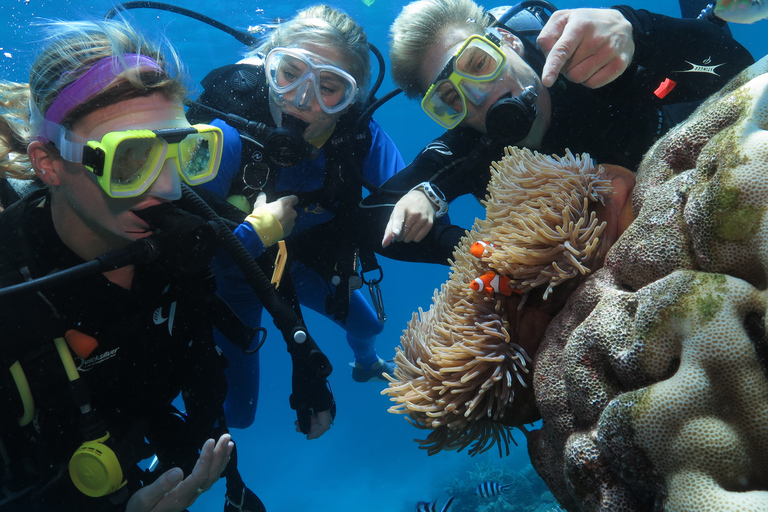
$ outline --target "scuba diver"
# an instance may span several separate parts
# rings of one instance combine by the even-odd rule
[[[361,115],[369,94],[371,75],[369,46],[363,29],[348,15],[325,4],[304,8],[293,18],[274,27],[265,43],[251,49],[242,61],[213,70],[201,81],[205,91],[190,106],[188,117],[220,127],[224,134],[224,154],[218,178],[204,185],[215,197],[224,198],[242,209],[235,233],[256,259],[282,240],[286,241],[288,266],[300,303],[332,319],[344,329],[355,357],[351,377],[358,382],[385,381],[383,374],[393,374],[394,364],[377,356],[373,341],[381,331],[384,318],[378,283],[381,271],[372,252],[356,243],[361,231],[356,212],[365,185],[379,185],[405,165],[396,147],[376,121]],[[259,382],[258,355],[244,357],[226,342],[220,344],[229,361],[227,377],[230,386],[225,406],[228,425],[244,429],[254,421]],[[247,325],[259,327],[263,309],[225,255],[212,261],[221,295]],[[372,308],[358,288],[367,282],[377,309]],[[320,428],[328,429],[331,423],[325,417]]]
[[[0,131],[2,159],[2,176],[26,167],[42,186],[0,213],[0,319],[2,372],[0,376],[0,459],[0,510],[169,512],[186,510],[223,475],[227,480],[225,511],[264,511],[264,505],[244,484],[238,472],[235,448],[222,417],[226,385],[222,360],[213,339],[215,282],[208,263],[215,249],[216,233],[209,223],[170,204],[182,196],[182,188],[215,178],[222,152],[222,131],[210,125],[191,125],[183,113],[185,90],[176,53],[150,42],[123,21],[55,22],[50,25],[49,43],[32,64],[29,85],[0,83],[4,107]],[[84,267],[90,272],[65,281],[47,280]],[[150,469],[138,464],[154,455],[157,461]],[[184,413],[172,405],[177,396],[183,397]],[[29,283],[37,285],[34,292],[26,292]]]
[[[504,146],[515,145],[545,153],[564,155],[567,147],[574,154],[586,152],[596,161],[619,165],[636,172],[644,153],[673,126],[688,116],[696,106],[754,61],[748,51],[733,39],[721,23],[697,19],[677,19],[623,6],[604,9],[555,10],[550,3],[530,0],[513,7],[486,12],[471,0],[419,0],[405,6],[390,28],[390,53],[393,80],[411,98],[419,98],[425,114],[448,131],[432,142],[406,167],[364,200],[381,246],[392,247],[394,241],[428,243],[445,263],[465,231],[436,221],[447,211],[449,202],[469,192],[482,201],[490,178],[490,163],[502,159]],[[509,27],[518,16],[539,20],[539,28],[532,37]],[[398,258],[419,261],[420,250],[412,258],[402,246]]]

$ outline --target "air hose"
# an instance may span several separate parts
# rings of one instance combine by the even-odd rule
[[[277,328],[281,331],[291,353],[299,356],[308,363],[315,376],[324,378],[331,374],[331,364],[308,333],[301,319],[285,300],[279,296],[264,272],[247,250],[211,207],[186,184],[182,184],[182,197],[179,203],[185,210],[190,211],[217,225],[219,241],[241,271],[266,310],[270,313]]]

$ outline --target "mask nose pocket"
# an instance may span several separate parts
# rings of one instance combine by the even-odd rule
[[[312,85],[312,81],[310,79],[306,79],[303,83],[298,86],[296,97],[296,107],[303,109],[311,108],[314,98],[314,94]]]

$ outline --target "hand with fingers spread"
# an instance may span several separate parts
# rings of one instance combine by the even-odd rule
[[[191,474],[184,480],[182,470],[178,468],[173,468],[162,475],[152,484],[145,487],[134,493],[128,502],[125,512],[180,512],[192,505],[199,496],[217,482],[229,461],[234,445],[229,434],[223,434],[217,442],[212,439],[207,440],[204,444],[197,462]]]
[[[419,190],[412,190],[400,199],[396,204],[386,227],[381,247],[387,248],[393,241],[412,242],[419,242],[428,234],[433,225],[436,213],[433,205],[424,193]]]
[[[563,73],[570,81],[595,89],[604,86],[619,77],[631,63],[635,50],[631,24],[617,9],[602,9],[581,8],[555,11],[537,38],[538,45],[546,55],[546,61],[542,74],[542,82],[547,87],[552,87],[559,73]]]

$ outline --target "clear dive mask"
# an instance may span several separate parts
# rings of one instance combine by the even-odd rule
[[[271,90],[277,94],[278,101],[285,102],[287,93],[294,93],[293,101],[298,109],[311,108],[313,101],[317,101],[321,109],[330,115],[342,111],[356,100],[358,93],[358,86],[353,76],[340,68],[323,62],[320,57],[309,51],[299,48],[285,48],[279,47],[271,50],[267,55],[265,65],[268,83]]]
[[[500,39],[489,30],[485,36],[473,35],[467,38],[453,55],[427,91],[421,103],[423,110],[440,125],[450,130],[460,123],[466,115],[468,101],[476,105],[483,105],[491,91],[491,83],[501,75],[506,63],[507,57],[500,47]]]

